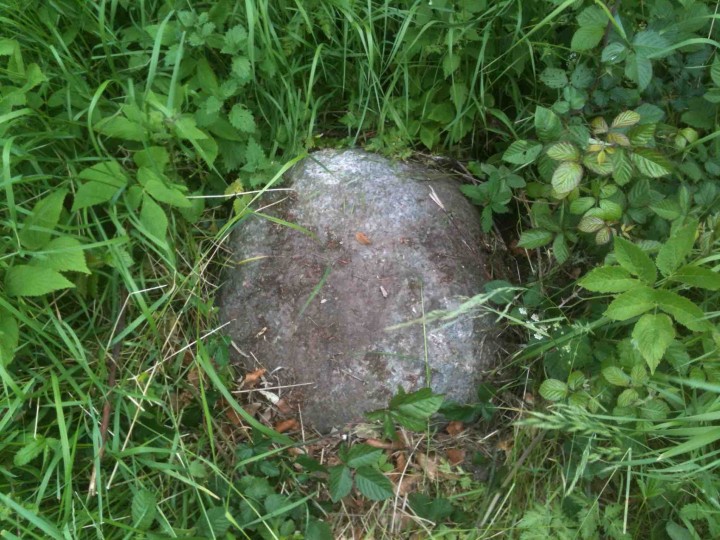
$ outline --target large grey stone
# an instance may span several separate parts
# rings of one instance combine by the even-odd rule
[[[455,309],[465,298],[481,292],[483,267],[477,211],[460,193],[456,182],[416,165],[400,164],[359,150],[325,151],[313,154],[289,173],[289,186],[295,190],[287,200],[267,210],[268,214],[306,229],[314,236],[253,214],[235,229],[230,240],[233,265],[221,294],[221,313],[238,348],[271,370],[278,369],[283,384],[313,383],[293,389],[291,396],[301,405],[304,421],[322,432],[362,418],[365,411],[385,406],[400,385],[409,392],[430,384],[433,390],[460,402],[471,399],[484,369],[492,363],[495,346],[489,321],[478,316],[462,318],[447,326],[417,324],[390,331],[386,328],[416,319],[432,310]],[[430,198],[434,191],[445,210]]]

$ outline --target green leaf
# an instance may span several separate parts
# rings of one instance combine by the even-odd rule
[[[558,195],[562,196],[571,192],[579,185],[582,179],[584,171],[583,167],[579,164],[574,162],[562,162],[556,169],[553,174],[551,183]]]
[[[712,80],[716,87],[720,87],[720,56],[716,55],[715,56],[710,72],[710,75]]]
[[[306,540],[333,540],[334,538],[332,531],[328,523],[315,519],[309,518],[306,526],[304,538]]]
[[[636,148],[631,155],[632,162],[642,174],[652,178],[658,178],[670,174],[672,167],[667,158],[654,149],[648,148]]]
[[[638,246],[621,237],[616,236],[614,242],[614,252],[618,263],[630,273],[637,276],[647,284],[652,285],[655,283],[657,276],[655,266],[649,256]]]
[[[555,402],[566,398],[569,392],[567,384],[562,381],[555,379],[546,379],[541,385],[539,391],[540,395],[546,400]]]
[[[59,271],[72,271],[87,274],[91,273],[87,265],[83,244],[77,239],[67,236],[64,236],[54,239],[44,246],[42,252],[35,253],[32,264],[36,266],[40,266]]]
[[[611,319],[623,321],[642,314],[655,307],[655,301],[654,290],[648,287],[637,287],[637,288],[624,292],[614,299],[610,304],[605,312],[605,316]]]
[[[644,314],[637,322],[634,327],[632,334],[633,339],[637,342],[638,347],[647,364],[651,374],[654,373],[667,348],[675,337],[675,332],[671,318],[664,314]]]
[[[0,366],[8,366],[12,361],[19,343],[19,330],[17,322],[14,317],[0,307]]]
[[[145,149],[135,152],[132,159],[139,168],[145,167],[160,172],[164,171],[170,160],[169,152],[164,147],[156,146],[152,146]]]
[[[507,162],[514,164],[521,165],[532,163],[539,155],[542,150],[542,145],[537,143],[525,140],[519,140],[513,142],[503,155],[502,159]]]
[[[631,127],[638,123],[641,118],[637,112],[633,111],[623,111],[616,116],[613,120],[610,127],[611,129],[615,129]]]
[[[578,229],[583,232],[590,233],[596,232],[600,230],[605,227],[605,223],[603,219],[599,217],[592,215],[587,215],[583,217],[578,225]]]
[[[518,247],[526,249],[534,249],[549,244],[552,240],[554,236],[552,232],[542,229],[530,229],[532,230],[523,231],[518,242]]]
[[[142,531],[147,531],[151,526],[155,518],[157,506],[157,502],[154,493],[146,489],[140,489],[133,496],[131,507],[132,518],[134,527]]]
[[[669,54],[668,50],[671,44],[669,40],[654,30],[644,30],[637,33],[633,40],[633,48],[638,55],[648,59],[662,58]]]
[[[143,186],[144,190],[157,201],[162,202],[180,208],[190,208],[192,205],[183,192],[178,189],[169,187],[164,183],[164,177],[157,174],[153,170],[143,167],[138,170],[138,180]]]
[[[577,161],[580,156],[578,149],[572,144],[568,142],[559,142],[549,147],[546,154],[552,159],[558,161]]]
[[[60,217],[63,207],[64,200],[68,192],[66,189],[59,189],[37,202],[32,212],[25,220],[19,234],[20,243],[26,248],[32,250],[42,248],[50,239],[54,233]]]
[[[367,498],[371,500],[380,501],[387,499],[393,496],[393,486],[389,479],[383,475],[380,471],[372,467],[365,466],[357,469],[355,476],[355,483],[359,491]]]
[[[128,141],[144,142],[147,137],[147,132],[145,128],[142,124],[132,121],[122,116],[114,116],[100,121],[93,126],[94,130],[106,136]]]
[[[635,83],[638,87],[638,91],[642,92],[648,86],[652,79],[653,73],[652,64],[650,60],[633,52],[630,52],[627,57],[625,65],[625,73],[626,77]]]
[[[637,147],[649,145],[653,142],[655,133],[657,128],[657,125],[653,123],[642,123],[644,124],[637,125],[630,129],[627,134],[631,144]]]
[[[77,177],[88,182],[80,186],[76,193],[72,209],[73,212],[92,206],[110,201],[119,191],[127,185],[128,179],[123,169],[117,161],[104,161],[82,171]]]
[[[553,241],[553,253],[558,263],[562,264],[570,257],[570,253],[565,236],[563,233],[556,235]]]
[[[632,171],[633,173],[632,163],[626,151],[621,148],[616,148],[614,153],[609,157],[613,168],[612,177],[618,185],[623,186],[630,182],[632,178]]]
[[[702,267],[690,265],[687,265],[680,268],[668,277],[671,281],[676,281],[694,287],[715,291],[720,290],[720,273]]]
[[[7,268],[5,279],[6,293],[10,296],[30,297],[39,296],[58,290],[75,287],[75,285],[58,272],[50,268],[41,267],[26,265],[18,265]]]
[[[46,446],[46,439],[42,436],[38,436],[35,438],[31,438],[21,449],[17,451],[13,459],[13,464],[17,467],[23,467],[41,454]]]
[[[147,231],[151,235],[162,242],[165,242],[168,225],[168,220],[164,210],[147,194],[143,196],[143,204],[140,215],[140,222]]]
[[[329,472],[328,487],[331,498],[333,502],[337,502],[349,494],[352,488],[352,479],[349,468],[344,465],[329,467]]]
[[[703,310],[691,301],[673,292],[665,290],[658,290],[654,292],[654,299],[658,308],[669,314],[679,323],[691,330],[696,331],[706,331],[712,329],[712,325],[705,317]]]
[[[686,258],[692,250],[695,240],[698,223],[693,220],[676,230],[665,243],[661,246],[656,260],[656,264],[658,268],[664,276],[668,276],[681,266]]]
[[[228,29],[224,36],[223,45],[220,53],[229,54],[235,54],[241,50],[245,49],[247,45],[247,38],[248,36],[247,31],[243,25],[239,24],[229,29]]]
[[[581,26],[574,34],[571,41],[571,48],[573,51],[580,52],[589,50],[595,48],[601,41],[604,35],[605,29],[605,25],[601,26]]]
[[[443,71],[443,75],[446,79],[459,68],[461,61],[460,55],[450,52],[447,53],[443,59],[442,64]]]
[[[538,106],[535,111],[534,120],[535,130],[540,141],[547,142],[555,140],[559,137],[562,132],[562,125],[559,117],[550,109]]]
[[[667,198],[669,199],[664,199],[648,207],[660,217],[667,220],[672,221],[682,216],[683,212],[679,204],[676,200]]]
[[[627,291],[641,284],[638,280],[632,278],[626,269],[614,266],[604,266],[592,270],[577,283],[589,291],[604,293],[615,293]]]
[[[617,405],[620,407],[627,407],[631,406],[638,400],[639,396],[638,392],[635,389],[629,388],[623,391],[617,398]]]
[[[230,527],[231,523],[226,515],[227,511],[223,506],[214,506],[207,509],[199,518],[197,527],[200,538],[213,538],[218,539],[225,538],[226,534]],[[266,505],[269,500],[278,495],[270,494],[265,501]]]
[[[620,368],[615,366],[611,366],[602,370],[602,375],[611,385],[625,387],[630,386],[631,382],[631,378]]]
[[[546,67],[540,75],[540,79],[548,88],[559,89],[568,85],[568,78],[565,70],[557,68]]]
[[[235,104],[232,109],[229,116],[229,120],[233,127],[244,133],[253,133],[256,128],[255,122],[252,114],[243,104]]]
[[[233,58],[232,65],[232,74],[239,84],[243,85],[248,83],[252,78],[252,69],[251,64],[248,58],[244,56],[237,56]]]
[[[601,56],[601,61],[604,63],[616,64],[622,61],[626,58],[627,49],[622,42],[612,42],[605,47],[602,51]]]
[[[579,197],[571,202],[569,208],[570,213],[574,215],[580,215],[584,213],[595,206],[596,201],[594,197]]]
[[[424,388],[412,393],[397,393],[390,401],[389,408],[404,416],[423,420],[427,419],[439,409],[444,399],[442,395],[434,394],[430,388]]]
[[[344,460],[347,465],[352,468],[357,468],[361,466],[377,464],[379,459],[382,454],[382,450],[377,448],[372,447],[366,444],[355,444],[349,451],[346,459]]]

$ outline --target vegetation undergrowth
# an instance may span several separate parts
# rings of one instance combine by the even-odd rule
[[[642,3],[569,0],[297,1],[0,1],[0,145],[2,149],[0,275],[0,531],[7,538],[377,538],[402,536],[450,538],[710,538],[720,536],[717,469],[720,338],[718,327],[720,188],[718,3],[707,0],[652,0]],[[399,395],[350,441],[306,437],[275,413],[283,405],[261,406],[241,400],[263,374],[238,372],[214,312],[225,238],[232,226],[261,205],[263,191],[276,187],[288,166],[313,147],[356,145],[404,159],[444,154],[467,182],[462,189],[481,209],[482,226],[521,263],[522,282],[493,281],[463,314],[482,306],[513,328],[521,346],[468,407],[444,402],[429,391]],[[439,428],[429,417],[438,410],[450,423]]]

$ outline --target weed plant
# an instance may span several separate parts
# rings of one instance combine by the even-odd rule
[[[392,537],[399,509],[409,517],[404,534],[443,538],[710,538],[720,536],[717,471],[718,433],[718,230],[720,199],[718,4],[707,0],[653,0],[641,3],[570,0],[296,1],[0,0],[0,146],[2,150],[0,242],[0,531],[7,538],[275,538]],[[503,388],[480,388],[478,405],[439,409],[455,421],[519,419],[494,478],[483,484],[466,475],[433,476],[426,467],[425,489],[404,503],[392,494],[385,454],[362,444],[343,450],[333,469],[297,453],[300,443],[257,420],[233,396],[238,377],[214,310],[226,236],[298,157],[316,147],[354,145],[404,158],[428,153],[448,155],[475,178],[462,190],[482,208],[482,226],[490,232],[501,218],[516,225],[506,238],[529,268],[523,283],[492,282],[482,303],[522,330],[527,345],[503,371]],[[432,394],[398,395],[378,417],[412,433],[441,405]],[[379,500],[351,519],[350,499]],[[380,516],[392,509],[392,527]]]

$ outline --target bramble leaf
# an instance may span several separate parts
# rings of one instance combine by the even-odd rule
[[[644,314],[637,322],[634,327],[632,334],[633,339],[637,342],[640,352],[646,361],[651,374],[655,371],[665,351],[675,337],[675,331],[670,317],[664,314]]]

